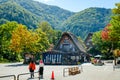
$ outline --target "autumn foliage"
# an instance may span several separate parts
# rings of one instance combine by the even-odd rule
[[[120,57],[120,50],[119,49],[115,49],[114,52],[114,56],[116,57]]]
[[[101,33],[102,40],[110,40],[109,33],[110,32],[109,28],[111,25],[112,24],[108,24],[103,30]]]
[[[22,52],[22,50],[26,50],[27,48],[28,51],[32,49],[34,51],[33,45],[37,43],[39,37],[38,36],[38,35],[27,30],[27,28],[22,25],[19,25],[12,33],[11,45],[10,46],[11,50],[15,51],[16,52]]]

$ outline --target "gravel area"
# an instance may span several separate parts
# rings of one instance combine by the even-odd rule
[[[111,63],[106,63],[105,65],[101,66],[95,66],[90,63],[85,63],[83,64],[78,66],[79,65],[75,65],[82,69],[82,70],[80,74],[77,74],[73,76],[69,76],[67,72],[65,73],[66,77],[63,76],[63,69],[66,68],[71,67],[75,67],[73,66],[68,66],[54,65],[48,66],[50,65],[45,65],[44,70],[44,79],[42,80],[51,80],[52,71],[54,71],[54,74],[55,80],[71,80],[69,79],[74,80],[72,79],[77,80],[120,80],[120,67],[119,69],[115,69],[115,72],[113,69],[113,64]],[[28,66],[29,65],[24,65],[21,63],[7,63],[3,64],[0,64],[0,76],[10,75],[14,75],[16,76],[16,80],[17,80],[17,76],[20,74],[27,73],[29,73]],[[21,75],[19,76],[19,80],[38,80],[38,73],[35,73],[35,78],[33,79],[29,79],[30,75],[30,74],[25,75]],[[9,77],[11,78],[0,78],[0,80],[14,80],[13,77]],[[35,72],[39,71],[38,70],[39,65],[36,65],[36,69]]]

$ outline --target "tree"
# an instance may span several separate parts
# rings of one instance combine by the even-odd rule
[[[102,33],[102,31],[97,31],[99,32],[95,32],[92,37],[92,41],[94,46],[93,48],[96,48],[94,50],[95,52],[98,51],[97,53],[100,52],[104,55],[104,58],[109,59],[111,57],[110,53],[111,55],[110,51],[111,49],[110,45],[111,45],[109,41],[107,41],[103,40],[101,35]],[[106,40],[106,37],[105,38]],[[94,52],[94,54],[95,54],[95,53]]]
[[[18,23],[16,22],[7,22],[6,24],[0,25],[0,54],[1,52],[0,57],[1,57],[8,60],[15,60],[14,55],[13,57],[14,54],[10,51],[9,47],[12,34],[12,32],[17,26],[18,28]]]
[[[120,50],[120,3],[118,3],[116,4],[117,8],[114,8],[112,11],[114,15],[112,16],[112,20],[109,22],[113,25],[110,27],[110,32],[111,30],[110,35],[110,36],[112,40],[113,41],[117,43],[118,45],[117,46]]]
[[[61,31],[56,30],[52,29],[52,28],[48,22],[41,22],[38,26],[39,29],[40,27],[41,31],[42,31],[47,34],[45,35],[48,37],[49,43],[55,45],[57,42],[62,33]]]
[[[39,51],[36,49],[36,45],[39,39],[39,38],[38,34],[35,33],[31,31],[27,30],[27,27],[20,24],[19,25],[12,33],[12,36],[10,48],[11,50],[17,53],[26,52],[35,52]]]
[[[109,48],[108,52],[109,51],[108,53],[112,53],[113,48],[113,44],[112,39],[110,35],[111,31],[110,29],[112,25],[110,24],[108,24],[102,31],[101,33],[102,41],[106,41],[109,45],[108,48],[109,46],[108,50]]]
[[[112,25],[110,24],[109,24],[102,30],[101,34],[102,40],[109,40],[110,39],[109,35],[109,31],[110,32],[108,28]]]
[[[116,5],[117,7],[113,9],[112,10],[113,15],[112,18],[110,22],[111,25],[107,26],[102,32],[102,38],[103,40],[111,42],[111,50],[112,54],[114,50],[117,51],[114,49],[118,49],[116,48],[120,49],[120,30],[119,32],[120,28],[120,3],[117,3]],[[119,57],[115,55],[117,54],[114,54],[115,64],[116,66],[116,57]]]
[[[39,29],[40,27],[43,32],[47,32],[52,29],[52,28],[48,22],[44,21],[42,22],[38,25]]]
[[[44,21],[45,22],[41,22],[38,26],[38,28],[40,28],[42,32],[46,33],[46,35],[48,38],[50,43],[52,43],[53,36],[54,32],[52,28],[49,23]]]
[[[7,23],[0,26],[0,54],[1,52],[0,56],[0,60],[7,59],[11,61],[11,60],[13,61],[17,61],[15,60],[19,61],[21,58],[21,54],[19,53],[30,52],[34,53],[46,51],[49,48],[50,44],[56,43],[56,42],[59,38],[57,37],[60,37],[61,33],[60,31],[56,31],[52,29],[49,25],[48,26],[46,22],[45,24],[46,24],[45,26],[47,30],[46,32],[43,27],[44,27],[44,25],[34,30],[28,30],[27,27],[21,24],[19,24],[16,22],[7,22]]]
[[[110,30],[110,35],[109,35],[111,39],[112,42],[115,43],[116,43],[114,47],[113,45],[113,50],[118,49],[120,50],[120,3],[116,3],[115,6],[116,4],[116,8],[112,9],[113,17],[112,15],[112,20],[109,22],[113,25],[109,28]],[[114,56],[115,66],[116,64],[116,57],[120,56],[118,55],[116,56],[115,54]]]
[[[109,28],[110,32],[109,37],[110,35],[111,41],[112,41],[118,44],[116,45],[115,49],[116,47],[120,49],[120,3],[118,3],[114,5],[116,5],[116,8],[112,9],[113,16],[112,17],[112,18],[110,22],[112,26]]]
[[[49,38],[48,38],[46,33],[41,30],[41,28],[37,28],[35,31],[35,33],[37,33],[39,37],[38,43],[37,43],[39,50],[39,52],[46,51],[49,47],[50,43],[49,42]]]

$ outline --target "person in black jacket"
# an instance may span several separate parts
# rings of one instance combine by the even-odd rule
[[[44,64],[42,60],[40,60],[39,67],[39,79],[43,79],[43,74],[44,68]]]

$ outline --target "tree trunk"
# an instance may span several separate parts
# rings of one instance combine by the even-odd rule
[[[114,65],[117,65],[116,61],[116,57],[114,57]]]

